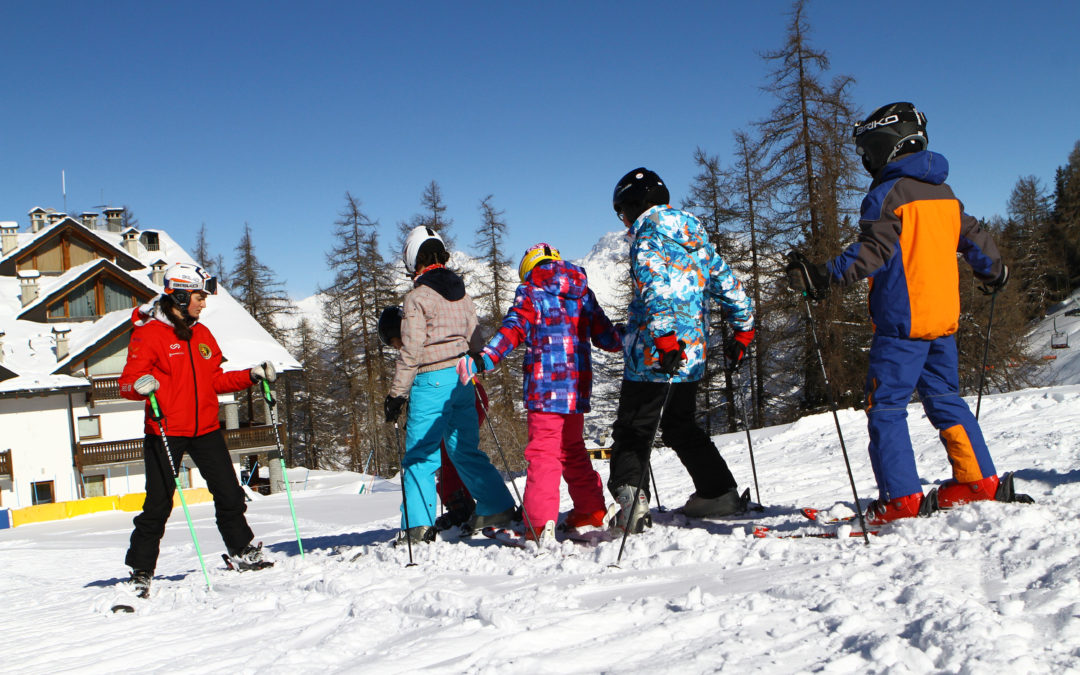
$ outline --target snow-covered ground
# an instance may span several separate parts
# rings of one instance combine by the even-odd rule
[[[999,471],[1017,471],[1017,487],[1037,499],[1035,505],[984,503],[893,526],[866,546],[861,539],[757,539],[747,534],[758,523],[780,532],[811,531],[797,508],[852,502],[831,414],[752,433],[764,515],[752,520],[683,524],[671,513],[657,514],[657,527],[631,538],[617,570],[618,541],[589,549],[569,542],[538,554],[499,546],[485,538],[415,547],[416,567],[407,567],[407,550],[384,545],[396,532],[399,485],[376,480],[374,490],[358,494],[364,476],[314,472],[305,489],[294,493],[306,555],[299,557],[285,496],[255,497],[247,510],[254,529],[278,563],[270,570],[240,574],[224,570],[211,504],[190,507],[214,587],[206,588],[182,513],[177,509],[168,525],[151,597],[132,614],[110,614],[127,570],[122,564],[132,514],[113,512],[0,531],[0,672],[332,673],[336,672],[607,673],[1047,673],[1080,672],[1080,386],[1071,385],[984,397],[981,416]],[[928,486],[948,476],[947,459],[933,430],[916,404],[909,419],[921,470]],[[847,409],[839,414],[861,498],[874,497],[863,413]],[[691,490],[689,480],[670,449],[655,453],[656,476],[664,506],[678,506]],[[715,437],[742,485],[753,487],[745,434]],[[606,479],[606,462],[595,463]]]

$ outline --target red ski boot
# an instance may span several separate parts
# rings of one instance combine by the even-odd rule
[[[916,517],[920,515],[920,508],[923,503],[923,494],[920,492],[890,500],[876,500],[871,503],[865,514],[865,521],[867,526],[878,526],[899,519]]]
[[[977,481],[961,483],[953,479],[945,481],[937,490],[937,500],[939,508],[948,508],[962,504],[979,501],[994,501],[999,485],[999,479],[996,474]]]

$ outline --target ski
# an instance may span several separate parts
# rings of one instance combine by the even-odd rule
[[[839,530],[824,532],[808,532],[789,534],[776,534],[767,527],[761,526],[756,526],[753,532],[753,536],[757,538],[765,538],[786,539],[809,538],[835,539],[842,538]],[[864,537],[863,531],[852,530],[845,535],[847,537]],[[879,535],[880,530],[867,530],[865,534],[875,536]]]
[[[526,549],[526,541],[523,535],[510,528],[498,527],[490,527],[484,527],[481,531],[482,535],[501,544],[521,549]]]
[[[593,529],[588,531],[568,530],[563,531],[566,540],[572,541],[577,544],[591,546],[595,546],[599,544],[612,541],[614,537],[611,531],[606,529]]]
[[[838,518],[834,517],[828,518],[822,518],[820,510],[808,507],[800,510],[800,513],[808,520],[822,524],[832,524],[843,523],[857,520],[858,516],[854,514],[852,515]]]
[[[248,563],[240,561],[233,561],[228,555],[223,553],[221,556],[226,566],[227,570],[240,572],[251,571],[255,571],[269,568],[274,566],[274,562],[270,561],[261,561],[257,563]]]

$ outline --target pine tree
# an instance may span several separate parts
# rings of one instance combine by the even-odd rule
[[[313,469],[322,467],[322,457],[330,450],[335,416],[324,414],[327,409],[337,409],[336,402],[328,395],[329,385],[334,375],[326,366],[321,345],[316,330],[307,318],[303,316],[293,331],[292,350],[301,365],[301,370],[290,378],[293,389],[291,400],[295,401],[290,407],[290,436],[294,463]]]
[[[330,316],[334,317],[335,357],[343,366],[350,380],[346,383],[347,398],[343,399],[352,410],[351,415],[356,430],[352,439],[351,454],[354,463],[362,460],[364,466],[380,466],[379,459],[387,455],[386,438],[383,428],[382,403],[388,390],[392,372],[389,368],[389,359],[378,339],[377,322],[383,308],[395,301],[389,269],[378,250],[377,222],[370,219],[362,210],[360,201],[346,191],[345,206],[334,225],[335,244],[327,254],[327,266],[334,273],[333,284],[322,291],[331,299]]]
[[[279,320],[294,311],[293,305],[284,290],[284,282],[280,281],[271,269],[261,262],[256,256],[251,227],[246,222],[240,241],[235,250],[236,260],[229,286],[229,291],[258,323],[279,342],[284,342],[286,337],[283,330],[279,327]]]
[[[768,119],[756,124],[771,147],[768,162],[778,190],[774,204],[777,220],[798,224],[800,241],[790,241],[815,261],[839,254],[844,244],[855,238],[854,219],[859,176],[847,135],[847,123],[856,117],[848,92],[854,80],[842,75],[825,84],[823,77],[830,67],[826,52],[812,48],[809,41],[810,26],[805,16],[805,0],[795,0],[783,48],[766,53],[764,58],[774,66],[765,89],[776,96],[777,103]],[[831,301],[819,305],[816,312],[823,355],[839,405],[853,405],[861,402],[866,343],[871,329],[864,310],[858,310],[866,292],[863,284],[835,292]],[[804,407],[820,408],[828,398],[808,328],[802,350]]]
[[[228,291],[238,301],[252,318],[278,342],[284,344],[287,340],[287,333],[278,322],[293,311],[293,305],[284,290],[284,285],[268,267],[257,259],[250,225],[245,223],[244,231],[236,250],[236,264]],[[252,423],[256,418],[254,403],[257,393],[250,389],[246,393],[246,419]],[[278,410],[278,416],[283,419],[290,414],[288,410]]]
[[[1050,240],[1052,223],[1051,218],[1050,196],[1035,175],[1019,178],[1006,204],[1010,221],[1002,238],[1010,243],[1016,257],[1011,259],[1012,282],[1021,292],[1025,318],[1029,320],[1044,317],[1047,306],[1052,302],[1054,293],[1050,287],[1051,279],[1059,277],[1063,262],[1060,258],[1060,248],[1051,246]]]
[[[734,212],[728,202],[727,193],[723,188],[724,172],[717,157],[707,155],[700,147],[694,152],[694,160],[700,171],[695,177],[690,189],[690,203],[686,206],[695,210],[719,256],[726,261],[744,260],[750,255],[739,233],[725,227],[734,217]],[[716,347],[706,351],[705,372],[699,388],[700,406],[705,413],[705,428],[707,433],[712,433],[713,409],[721,407],[713,404],[714,398],[723,400],[727,432],[737,431],[739,416],[735,402],[735,393],[732,374],[725,366],[725,353],[723,347],[731,337],[726,323],[718,311],[710,314],[710,333],[721,338]]]
[[[476,231],[474,246],[485,269],[474,282],[482,291],[473,298],[477,306],[482,334],[491,337],[499,328],[506,308],[512,304],[516,279],[511,276],[511,259],[506,253],[504,240],[508,227],[503,217],[504,213],[493,206],[493,194],[480,201],[481,222]],[[499,439],[505,448],[523,448],[527,437],[527,431],[522,412],[519,408],[521,374],[519,357],[512,357],[501,364],[495,372],[483,377],[489,400],[488,414],[492,422],[499,430]],[[506,460],[513,462],[512,470],[523,468],[523,461],[517,453],[509,452]],[[490,453],[496,449],[488,445],[485,433],[481,445]]]
[[[443,239],[447,250],[452,250],[455,241],[448,232],[454,221],[446,216],[447,207],[443,199],[441,188],[434,179],[425,188],[421,196],[421,202],[422,212],[414,216],[408,221],[398,223],[399,236],[397,242],[397,251],[404,248],[405,238],[410,230],[420,226],[428,227],[440,235]]]
[[[195,244],[192,250],[193,257],[198,265],[212,274],[212,266],[213,260],[210,253],[209,245],[207,240],[206,225],[204,221],[201,226],[198,232]]]
[[[1080,141],[1076,141],[1065,165],[1056,169],[1055,180],[1052,237],[1056,247],[1062,251],[1066,268],[1064,284],[1066,292],[1080,285]]]

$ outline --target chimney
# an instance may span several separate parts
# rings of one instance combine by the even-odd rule
[[[38,278],[41,273],[37,270],[21,270],[17,272],[20,283],[21,300],[23,308],[36,300],[38,296]]]
[[[164,261],[159,259],[159,260],[151,264],[151,281],[158,286],[163,286],[165,272],[168,264]]]
[[[40,207],[37,207],[29,212],[31,220],[31,232],[36,233],[45,227],[45,221],[48,211]]]
[[[83,225],[89,229],[94,230],[97,228],[98,213],[94,212],[83,212],[80,216]]]
[[[18,247],[17,239],[17,234],[18,226],[17,222],[8,221],[0,222],[0,255],[5,256]]]
[[[55,326],[51,329],[55,337],[56,347],[56,358],[58,362],[66,359],[69,353],[69,347],[68,336],[70,332],[70,327],[62,326]]]
[[[115,207],[104,208],[104,212],[106,220],[106,229],[110,232],[121,232],[124,209]]]
[[[124,250],[134,257],[138,256],[139,233],[135,228],[130,228],[123,233],[123,246]]]
[[[67,214],[62,212],[54,212],[47,213],[46,219],[48,225],[52,225],[62,220],[67,217]]]

